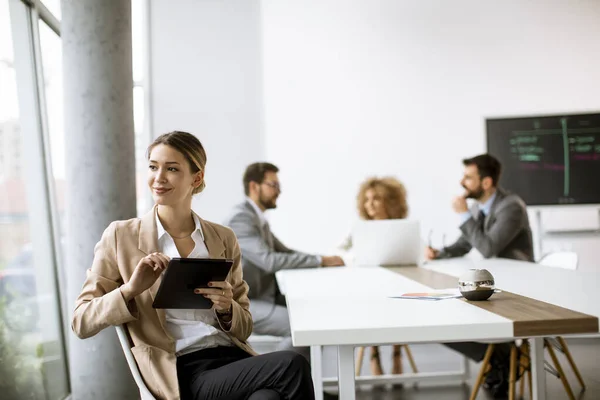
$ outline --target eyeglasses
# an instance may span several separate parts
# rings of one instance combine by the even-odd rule
[[[278,182],[264,181],[262,183],[280,192],[281,192],[281,187],[279,183]]]

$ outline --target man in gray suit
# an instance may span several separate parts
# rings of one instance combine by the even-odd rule
[[[496,257],[527,261],[534,261],[532,234],[524,201],[515,194],[509,193],[498,186],[501,170],[500,161],[488,154],[484,154],[464,160],[464,175],[460,183],[465,190],[463,195],[455,198],[451,206],[458,215],[461,221],[460,229],[462,234],[455,243],[440,250],[429,247],[425,248],[425,258],[429,260],[463,256],[475,248],[486,258]],[[496,344],[492,360],[492,370],[487,376],[484,386],[497,398],[504,398],[508,390],[508,362],[510,343]],[[488,344],[474,342],[445,344],[476,361],[482,361]],[[475,199],[476,203],[470,212],[467,205],[467,198]]]
[[[533,261],[533,246],[532,235],[525,204],[522,199],[515,194],[509,193],[497,186],[501,170],[500,162],[490,155],[486,154],[463,160],[465,167],[464,175],[461,184],[465,190],[464,195],[455,198],[452,205],[455,212],[459,214],[462,223],[460,227],[462,234],[455,243],[440,250],[435,250],[430,247],[426,248],[425,255],[426,259],[437,259],[463,256],[475,248],[486,258],[496,257],[527,261]],[[476,203],[469,212],[466,200],[468,198],[476,199]]]
[[[275,277],[276,272],[283,269],[304,268],[315,268],[321,266],[344,266],[343,260],[337,256],[319,256],[293,250],[285,246],[271,231],[268,223],[264,216],[264,211],[276,208],[276,202],[281,192],[281,189],[277,174],[279,170],[275,165],[268,163],[255,163],[248,166],[243,177],[244,190],[247,197],[243,203],[237,205],[224,223],[234,231],[238,239],[242,254],[243,277],[249,286],[250,310],[254,320],[254,333],[284,337],[279,349],[291,349],[292,345],[289,319],[284,297],[279,291]],[[302,354],[307,353],[307,349],[301,349]]]

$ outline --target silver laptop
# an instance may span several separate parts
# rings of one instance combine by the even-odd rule
[[[420,225],[418,220],[396,219],[389,220],[359,220],[354,227],[352,235],[352,246],[356,265],[368,266],[385,265],[418,265],[423,251],[420,234]]]

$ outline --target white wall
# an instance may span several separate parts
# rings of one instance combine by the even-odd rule
[[[412,217],[423,220],[423,237],[434,227],[434,244],[439,245],[444,232],[449,242],[458,235],[456,218],[450,208],[450,198],[460,192],[461,159],[485,151],[483,118],[493,116],[600,111],[600,3],[594,0],[571,2],[556,0],[505,1],[381,0],[305,0],[301,2],[277,0],[152,0],[151,4],[151,29],[153,125],[156,134],[180,128],[197,134],[208,150],[207,189],[195,202],[193,207],[205,217],[220,222],[234,203],[242,198],[241,176],[247,163],[265,159],[280,165],[283,190],[278,209],[270,214],[274,231],[289,245],[306,251],[325,252],[346,234],[356,218],[355,197],[359,183],[369,175],[395,175],[407,184]],[[576,227],[598,219],[595,210],[562,211],[544,215],[544,223],[556,229],[569,222]],[[596,259],[598,240],[571,247]],[[570,247],[554,240],[548,248]]]
[[[155,136],[173,130],[185,130],[197,135],[207,150],[206,190],[194,199],[194,208],[203,217],[220,223],[234,204],[243,198],[242,175],[246,165],[264,157],[260,29],[260,8],[257,0],[179,0],[175,1],[151,0],[150,4],[151,26],[151,59],[152,79],[150,87],[153,105],[152,118]]]
[[[600,110],[600,1],[552,1],[408,0],[403,1],[321,0],[290,1],[262,0],[262,11],[266,156],[281,167],[280,177],[284,189],[278,210],[271,215],[273,229],[288,244],[305,250],[325,251],[346,233],[356,216],[355,197],[359,183],[369,175],[394,174],[407,185],[412,217],[423,220],[423,236],[434,226],[434,240],[439,244],[443,232],[447,232],[449,241],[458,235],[457,220],[450,207],[450,199],[461,192],[458,182],[462,174],[461,158],[485,152],[484,117],[497,116],[594,111]]]

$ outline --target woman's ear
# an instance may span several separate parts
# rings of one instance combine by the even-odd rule
[[[194,179],[192,184],[194,188],[195,188],[199,187],[202,183],[204,179],[204,171],[197,171],[199,172],[195,173]]]

